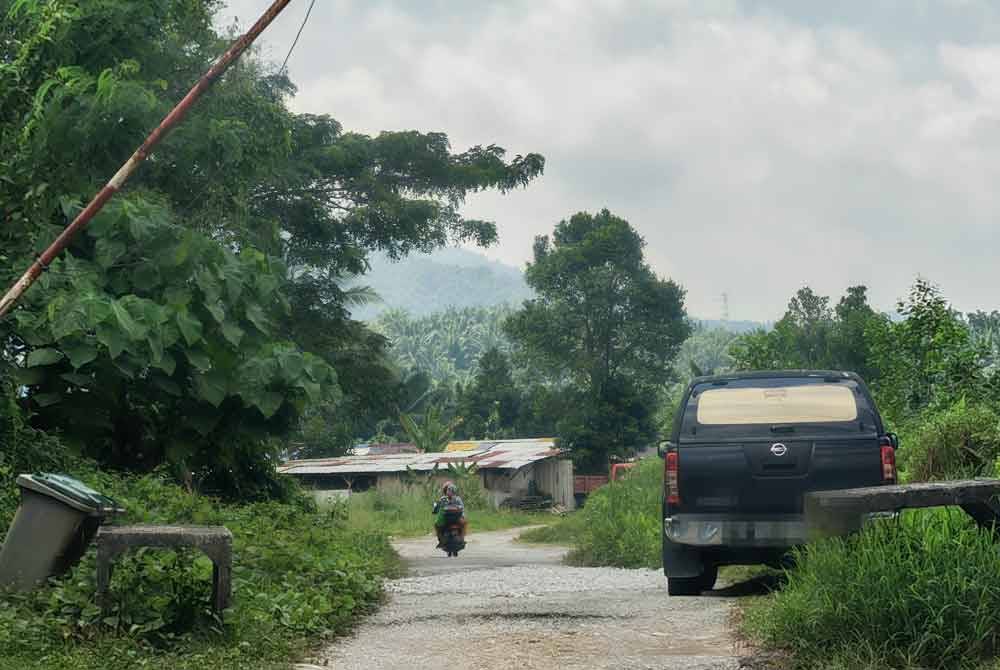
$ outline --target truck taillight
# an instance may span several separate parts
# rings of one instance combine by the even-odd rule
[[[667,504],[680,505],[679,487],[678,482],[678,454],[675,450],[665,453],[664,485]]]
[[[882,477],[883,483],[892,484],[896,483],[896,475],[895,452],[894,448],[890,445],[881,445],[881,452]]]

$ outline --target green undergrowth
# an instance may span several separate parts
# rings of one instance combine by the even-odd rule
[[[748,635],[766,647],[785,650],[800,668],[971,668],[994,662],[1000,640],[1000,553],[990,535],[977,529],[965,514],[955,509],[907,512],[900,520],[876,522],[857,535],[818,542],[798,551],[796,568],[788,571],[785,587],[747,607],[743,625]]]
[[[543,542],[568,545],[574,548],[567,557],[567,563],[584,566],[609,566],[629,568],[660,568],[662,564],[660,520],[662,488],[662,460],[648,459],[643,461],[624,478],[601,487],[589,495],[583,508],[564,517],[547,528],[526,532],[520,537],[523,542]]]
[[[361,531],[380,531],[396,537],[412,537],[434,533],[434,517],[432,510],[434,495],[418,488],[414,488],[398,493],[386,493],[371,491],[351,495],[346,503],[332,503],[327,506],[331,513],[342,517],[351,528]],[[550,514],[540,513],[527,513],[495,509],[483,501],[477,501],[475,505],[469,504],[466,513],[470,533],[497,530],[539,524],[551,523],[554,517]]]
[[[271,502],[237,506],[194,495],[154,475],[128,478],[87,469],[71,473],[121,502],[129,511],[125,522],[225,525],[234,535],[234,602],[221,621],[210,610],[212,563],[200,554],[146,549],[130,553],[118,560],[111,585],[111,609],[103,614],[95,601],[95,563],[92,549],[72,572],[29,594],[0,597],[0,668],[130,669],[140,667],[181,669],[286,667],[291,660],[326,637],[346,632],[358,616],[370,610],[379,602],[383,577],[399,573],[399,562],[382,531],[351,527],[333,514],[317,511],[307,497],[295,496],[290,503]],[[6,524],[17,500],[5,495],[0,498],[0,515]],[[0,482],[2,490],[15,488],[9,472]]]

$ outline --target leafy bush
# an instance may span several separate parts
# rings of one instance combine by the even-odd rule
[[[855,536],[825,540],[798,551],[796,568],[788,572],[788,584],[780,591],[750,606],[743,621],[746,628],[757,641],[791,651],[801,667],[889,667],[954,668],[975,664],[996,653],[1000,639],[1000,555],[990,534],[979,531],[963,513],[952,511],[938,510],[907,513],[900,521],[876,523]]]
[[[612,482],[600,488],[589,496],[583,509],[564,523],[573,524],[582,531],[577,535],[575,549],[569,557],[570,562],[582,565],[596,565],[632,568],[644,567],[657,568],[662,565],[661,542],[662,463],[656,459],[648,459],[630,471],[625,479]]]
[[[397,570],[398,563],[382,531],[350,528],[332,515],[316,512],[310,501],[300,496],[292,503],[269,502],[236,507],[191,494],[153,475],[127,478],[95,471],[75,473],[83,480],[120,501],[129,509],[128,522],[222,524],[234,532],[234,602],[223,623],[210,612],[211,563],[199,554],[141,549],[118,560],[111,585],[111,610],[104,616],[95,601],[95,568],[92,550],[69,574],[32,593],[6,596],[0,603],[0,667],[130,668],[148,664],[181,668],[226,667],[267,667],[268,663],[286,662],[304,646],[330,634],[342,633],[356,617],[379,601],[382,577]],[[2,488],[13,488],[12,482],[5,480]]]
[[[908,431],[900,455],[901,466],[910,480],[919,481],[968,478],[993,475],[994,465],[1000,455],[1000,414],[990,406],[979,404],[969,404],[963,400],[946,409],[928,414]]]

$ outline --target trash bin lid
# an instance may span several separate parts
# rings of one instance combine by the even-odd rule
[[[124,513],[124,509],[119,506],[114,500],[100,493],[74,478],[61,474],[41,473],[32,475],[28,474],[21,474],[17,479],[17,484],[22,487],[55,499],[73,508],[94,516],[105,516]]]

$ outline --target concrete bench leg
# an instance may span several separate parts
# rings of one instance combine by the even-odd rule
[[[218,562],[213,562],[213,582],[212,605],[215,612],[221,616],[224,610],[229,606],[231,598],[231,567],[226,564],[221,564]]]
[[[113,570],[113,564],[120,552],[113,548],[106,546],[98,546],[96,566],[97,578],[97,601],[104,615],[108,614],[111,606],[110,597],[110,586]]]

